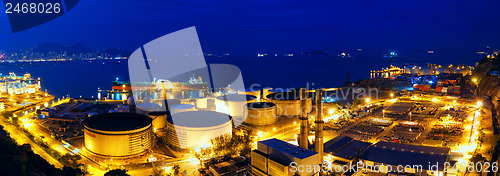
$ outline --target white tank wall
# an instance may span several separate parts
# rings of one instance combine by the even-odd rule
[[[173,114],[182,112],[193,111],[195,110],[195,106],[190,104],[175,104],[177,105],[172,105],[171,108],[172,110],[171,111]]]
[[[239,116],[243,116],[245,115],[246,107],[245,109],[246,104],[252,102],[256,102],[256,100],[242,101],[226,101],[218,99],[215,99],[216,111],[219,112],[223,113],[228,114],[234,118],[234,117]]]
[[[232,129],[232,125],[231,121],[227,121],[229,122],[217,126],[211,127],[201,127],[197,128],[189,127],[175,126],[169,123],[167,124],[169,129],[168,128],[167,133],[168,138],[167,141],[172,145],[178,147],[182,149],[194,149],[201,146],[203,144],[209,144],[211,139],[218,137],[222,134],[227,134],[231,135]]]
[[[196,102],[196,108],[200,108],[203,109],[208,108],[208,99],[206,98],[199,98],[201,99],[197,99]]]

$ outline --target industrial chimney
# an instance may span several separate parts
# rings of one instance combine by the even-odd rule
[[[307,95],[306,88],[302,87],[301,89],[300,87],[300,116],[299,118],[301,122],[300,127],[300,137],[299,146],[303,148],[308,149],[308,114],[306,111],[306,105]]]
[[[322,161],[323,163],[324,145],[324,141],[323,128],[324,122],[322,116],[322,103],[323,99],[322,92],[324,92],[320,89],[316,89],[316,104],[315,102],[316,107],[315,126],[316,124],[315,139],[315,151],[319,153],[321,163]]]

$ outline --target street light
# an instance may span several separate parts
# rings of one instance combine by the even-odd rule
[[[331,116],[334,112],[334,109],[329,109],[329,113]]]
[[[411,118],[412,113],[411,112],[409,113],[410,121],[412,121]]]
[[[385,110],[382,110],[383,114],[383,118],[385,118]]]
[[[366,103],[368,103],[370,102],[370,98],[366,98],[365,102],[366,100]]]
[[[479,102],[478,100],[477,105],[478,108],[482,106],[482,102],[480,100]]]
[[[393,93],[390,94],[391,98],[395,95]]]

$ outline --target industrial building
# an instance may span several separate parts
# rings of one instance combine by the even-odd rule
[[[306,176],[310,176],[315,174],[314,170],[309,172],[305,169],[300,172],[297,169],[297,172],[292,172],[293,170],[290,165],[293,161],[298,166],[306,167],[307,166],[312,167],[317,166],[316,172],[319,172],[318,168],[321,162],[321,158],[319,153],[306,149],[300,147],[274,138],[266,140],[257,142],[257,150],[252,151],[251,155],[252,157],[251,163],[252,167],[252,175],[273,175],[288,176],[295,175]]]
[[[9,75],[2,75],[0,72],[0,93],[13,94],[18,94],[35,93],[35,92],[40,90],[40,84],[41,82],[39,78],[37,79],[32,78],[30,73],[27,73],[22,76],[18,76],[14,73],[10,72]]]
[[[232,117],[226,114],[213,111],[190,111],[184,112],[177,113],[167,117],[167,141],[173,149],[194,149],[203,145],[210,142],[210,140],[225,134],[231,135],[232,131]]]
[[[144,154],[151,149],[153,142],[152,119],[149,117],[144,115],[132,113],[108,113],[106,114],[101,114],[92,116],[84,120],[84,147],[90,152],[100,156],[123,157],[133,156],[135,155]]]
[[[360,155],[369,147],[370,147],[372,143],[355,140],[353,138],[346,136],[339,136],[337,137],[332,139],[324,144],[324,150],[325,154],[330,154],[335,161],[339,161],[347,163],[349,163],[355,160]]]
[[[359,158],[361,162],[368,166],[374,166],[376,165],[381,166],[379,172],[386,173],[388,172],[388,168],[392,168],[393,173],[399,165],[406,166],[417,166],[421,165],[422,169],[413,168],[405,173],[411,173],[417,175],[443,175],[444,167],[444,163],[448,161],[448,157],[450,153],[450,149],[448,148],[422,146],[416,145],[385,142],[380,141],[376,143],[367,149]],[[435,171],[429,170],[429,163],[433,165],[439,163]]]

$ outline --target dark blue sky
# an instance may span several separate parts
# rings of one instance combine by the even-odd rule
[[[196,25],[204,52],[254,53],[259,51],[280,52],[297,52],[318,49],[330,50],[341,49],[369,48],[412,51],[445,48],[482,47],[489,46],[499,49],[500,43],[500,1],[464,0],[420,0],[416,1],[396,0],[391,1],[329,0],[316,1],[264,0],[259,1],[223,0],[209,2],[205,0],[122,0],[118,1],[96,0],[82,0],[75,8],[59,18],[37,27],[12,34],[6,14],[0,13],[0,49],[15,49],[34,46],[43,42],[57,42],[68,45],[82,43],[95,50],[117,47],[133,51],[141,45],[171,32]],[[4,12],[6,7],[0,8]]]

